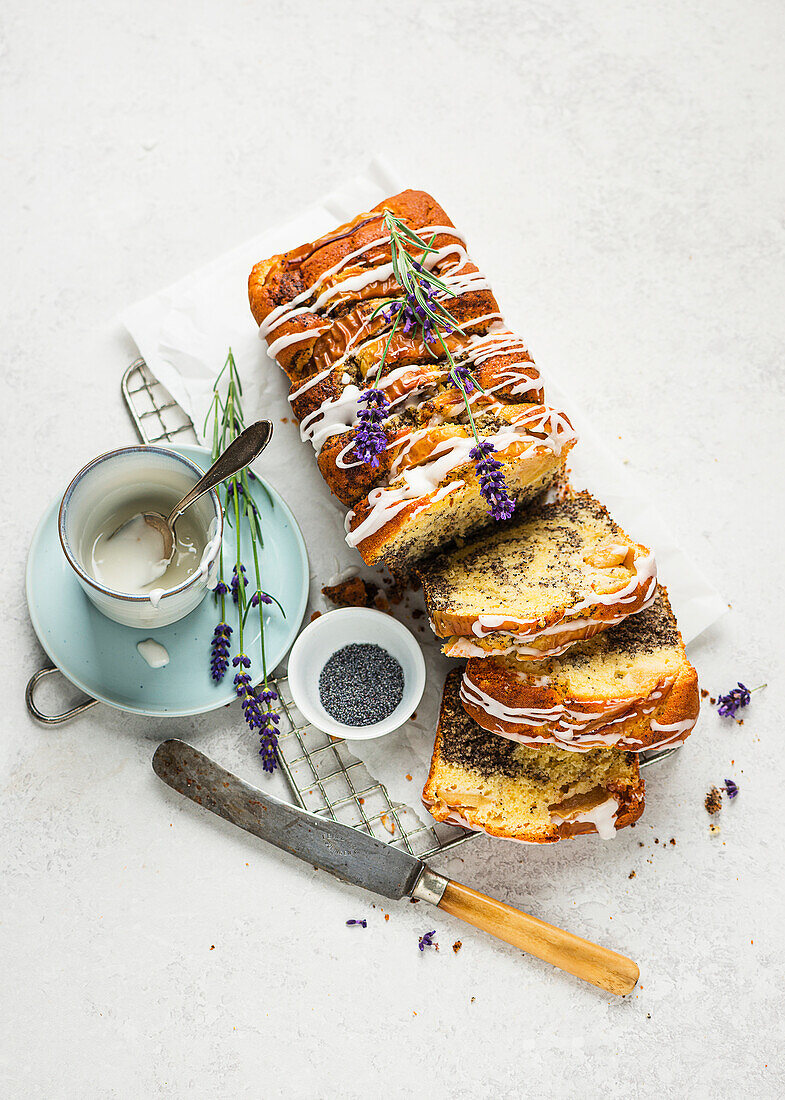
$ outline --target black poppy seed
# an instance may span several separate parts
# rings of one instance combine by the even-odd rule
[[[322,705],[330,716],[347,726],[365,726],[381,721],[393,712],[402,699],[404,684],[403,670],[398,660],[376,643],[352,643],[333,653],[322,669],[319,680],[319,692]]]

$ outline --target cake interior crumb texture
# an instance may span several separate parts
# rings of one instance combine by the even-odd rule
[[[523,619],[545,615],[552,609],[571,606],[596,594],[607,595],[626,587],[633,575],[633,557],[639,552],[598,501],[585,492],[566,500],[545,504],[490,531],[457,550],[437,556],[420,569],[432,618],[444,616],[473,620],[482,615],[503,615]]]
[[[485,731],[464,713],[459,698],[460,671],[452,670],[446,683],[434,760],[425,793],[426,801],[434,799],[453,809],[479,827],[496,834],[534,840],[559,839],[552,813],[568,818],[598,806],[616,793],[622,803],[630,796],[642,796],[642,785],[636,755],[608,747],[577,754],[554,747],[530,748]]]

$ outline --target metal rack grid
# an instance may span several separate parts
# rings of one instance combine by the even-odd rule
[[[393,802],[385,786],[371,775],[363,763],[351,754],[344,740],[322,733],[304,719],[292,702],[285,674],[274,680],[281,704],[277,757],[296,804],[303,808],[352,826],[422,859],[430,858],[478,835],[471,831],[437,823],[425,825],[411,807]],[[140,358],[133,362],[124,373],[121,385],[124,400],[141,441],[150,444],[166,442],[187,444],[198,442],[193,422]]]

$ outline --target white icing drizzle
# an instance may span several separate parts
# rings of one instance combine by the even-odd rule
[[[624,732],[613,728],[639,717],[647,717],[660,706],[673,686],[673,678],[659,683],[645,699],[621,699],[604,701],[595,711],[586,705],[556,705],[550,708],[523,707],[519,708],[508,706],[489,695],[464,673],[459,694],[463,702],[488,714],[494,721],[492,731],[511,740],[534,747],[544,744],[554,744],[569,751],[584,752],[601,746],[613,746],[630,751],[641,751],[663,746],[676,740],[684,740],[695,724],[698,716],[670,725],[663,725],[651,717],[649,725],[652,732],[667,734],[662,738],[642,746],[640,737],[625,738]],[[508,726],[520,725],[530,727],[525,733],[503,728],[502,723]],[[531,727],[543,729],[541,734],[533,732]]]
[[[360,290],[371,283],[389,278],[392,273],[392,264],[373,267],[366,272],[338,283],[319,297],[313,305],[303,306],[324,283],[348,264],[374,248],[381,247],[390,242],[390,235],[385,235],[363,245],[338,261],[333,267],[324,272],[307,288],[288,302],[274,308],[263,320],[259,326],[259,337],[265,339],[274,330],[299,315],[316,312],[329,299],[348,290]],[[449,245],[428,256],[424,266],[433,267],[442,254],[446,255],[453,251],[465,255],[465,239],[455,228],[440,226],[426,226],[419,230],[419,235],[444,233],[457,238],[461,244]],[[311,329],[268,343],[268,354],[274,358],[285,348],[306,340],[314,334],[326,330],[327,325],[319,329]]]
[[[374,488],[368,495],[369,513],[356,527],[352,526],[355,512],[351,510],[346,516],[347,544],[355,546],[378,531],[408,505],[410,501],[432,494],[452,470],[470,461],[469,455],[475,444],[473,436],[458,436],[439,441],[426,462],[397,473],[402,459],[408,451],[429,429],[412,433],[406,446],[396,458],[391,474],[398,484]],[[493,446],[497,453],[502,453],[514,443],[525,442],[527,451],[545,445],[558,454],[574,434],[564,418],[558,412],[542,407],[541,412],[522,417],[497,433],[485,437]],[[344,468],[349,468],[354,463],[344,463]],[[531,434],[533,429],[545,436]],[[340,461],[350,445],[341,452]]]
[[[351,430],[358,422],[360,389],[348,383],[348,376],[344,376],[344,389],[337,397],[329,398],[304,418],[300,426],[301,439],[310,441],[318,455],[328,437]],[[438,388],[439,383],[448,383],[449,369],[429,370],[418,364],[407,364],[392,371],[380,380],[379,388],[387,392],[409,373],[412,377],[412,385],[389,401],[390,410],[424,392]],[[461,363],[478,364],[494,356],[512,351],[527,351],[523,342],[501,326],[504,331],[487,337],[471,337],[465,349],[461,349],[458,358]],[[504,366],[499,372],[497,382],[483,391],[488,397],[500,389],[509,388],[511,395],[518,396],[540,389],[539,371],[530,359],[520,359]],[[290,403],[335,371],[335,367],[331,366],[300,385],[290,396]],[[476,389],[470,397],[470,404],[475,404],[484,394]],[[500,407],[502,403],[494,402],[489,411]],[[341,452],[339,466],[347,451],[348,447]]]
[[[599,805],[569,818],[564,818],[557,814],[555,810],[551,810],[551,819],[554,824],[565,822],[569,824],[584,823],[589,823],[594,826],[601,839],[606,840],[614,838],[616,834],[616,826],[615,819],[620,807],[619,801],[612,797]]]

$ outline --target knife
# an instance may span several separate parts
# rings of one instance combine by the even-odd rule
[[[429,903],[518,948],[611,993],[621,996],[633,991],[640,971],[631,959],[544,922],[434,872],[422,860],[354,828],[300,809],[270,796],[233,775],[193,747],[175,738],[161,743],[153,756],[153,769],[162,781],[204,808],[281,849],[345,881],[396,901],[408,897]]]

